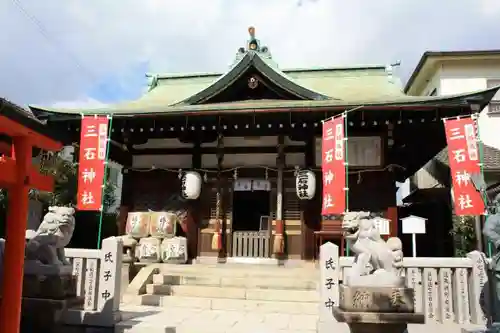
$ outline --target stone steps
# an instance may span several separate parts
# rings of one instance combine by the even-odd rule
[[[140,316],[135,319],[125,320],[120,325],[119,332],[141,332],[150,333],[163,332],[190,333],[212,332],[223,333],[263,332],[270,333],[311,333],[316,332],[319,313],[319,271],[314,267],[282,267],[267,265],[214,264],[174,265],[159,265],[159,273],[154,275],[152,283],[146,285],[146,294],[127,297],[127,306],[137,306],[142,309],[147,309],[148,315]]]
[[[216,264],[197,264],[193,265],[160,265],[160,273],[153,276],[153,283],[146,286],[146,294],[139,296],[133,304],[167,307],[190,307],[203,309],[218,310],[258,311],[264,312],[297,314],[304,313],[314,315],[318,315],[319,294],[317,287],[319,279],[318,270],[313,267],[285,267],[265,265]]]
[[[164,275],[171,275],[173,276],[186,275],[228,277],[254,277],[258,278],[263,277],[268,277],[302,279],[319,280],[319,270],[315,268],[292,268],[271,266],[247,265],[223,265],[225,264],[211,266],[198,264],[196,265],[171,265],[164,264],[159,265],[160,273]],[[247,266],[255,266],[255,268],[249,267]]]
[[[283,277],[269,276],[221,276],[210,274],[196,274],[189,272],[188,274],[178,275],[174,273],[164,274],[155,274],[153,277],[153,283],[156,285],[184,285],[207,286],[230,287],[254,289],[260,289],[305,290],[317,290],[318,278],[304,277],[299,278],[288,276]]]
[[[288,301],[266,300],[233,299],[229,298],[214,298],[190,296],[170,296],[146,294],[139,296],[128,304],[148,306],[153,306],[170,309],[175,308],[197,309],[210,310],[239,311],[262,313],[300,314],[315,315],[319,315],[319,302],[306,302]]]
[[[147,287],[147,294],[154,295],[161,295],[184,296],[194,297],[215,298],[225,298],[230,299],[275,301],[298,302],[319,302],[319,294],[314,290],[292,290],[270,289],[253,289],[229,287],[209,286],[186,285],[149,284]]]

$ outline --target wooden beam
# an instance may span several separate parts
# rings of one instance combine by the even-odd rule
[[[33,166],[29,166],[27,172],[27,179],[25,179],[25,185],[27,185],[31,188],[37,189],[41,191],[52,192],[54,187],[54,181],[53,177],[40,174]],[[17,166],[16,161],[12,159],[7,157],[0,158],[0,183],[2,186],[9,187],[13,185],[17,176],[18,170]]]
[[[16,170],[16,166],[15,161],[14,161],[7,157],[1,157],[0,160],[0,186],[5,187],[9,187],[14,184],[15,180]]]
[[[131,152],[134,155],[191,155],[193,152],[193,148],[150,148],[148,149],[132,149]],[[232,154],[263,154],[276,153],[276,146],[267,146],[263,147],[223,147],[223,154],[227,155]],[[295,145],[284,147],[284,153],[302,153],[306,151],[305,145]],[[217,154],[217,147],[203,147],[199,149],[201,154]]]
[[[28,137],[33,146],[41,148],[48,151],[59,151],[63,146],[62,144],[42,134],[36,132],[28,128],[23,125],[12,120],[4,116],[0,116],[0,133],[3,133],[11,137]]]
[[[0,141],[0,154],[7,155],[5,156],[10,156],[12,148],[10,143],[2,141]]]
[[[32,166],[31,169],[27,172],[29,172],[29,184],[30,188],[39,190],[40,191],[49,192],[53,192],[54,188],[54,179],[52,176],[44,175],[40,173],[35,169]]]
[[[118,163],[122,165],[127,166],[132,164],[132,155],[131,153],[113,145],[110,145],[109,158],[109,159]]]

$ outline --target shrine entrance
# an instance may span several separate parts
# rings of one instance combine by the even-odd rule
[[[62,148],[62,144],[56,141],[45,125],[34,117],[31,113],[12,103],[0,98],[0,134],[10,138],[10,142],[3,141],[2,152],[0,158],[0,188],[8,189],[8,206],[6,226],[6,239],[3,260],[3,279],[0,292],[1,297],[0,308],[0,333],[18,333],[20,328],[24,267],[25,243],[25,235],[28,216],[29,202],[28,194],[30,189],[36,189],[49,192],[54,189],[54,181],[51,175],[45,175],[40,173],[37,166],[32,164],[33,148],[37,148],[47,151],[58,151]]]
[[[270,181],[262,180],[243,179],[235,182],[233,190],[232,234],[232,257],[239,257],[264,258],[270,257],[270,240],[271,236],[270,217],[271,200],[270,193]]]

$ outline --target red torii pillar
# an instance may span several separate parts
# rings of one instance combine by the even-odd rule
[[[28,196],[29,188],[36,188],[43,191],[53,191],[53,177],[41,175],[31,164],[33,145],[48,151],[59,151],[63,145],[48,137],[38,133],[4,116],[0,116],[0,132],[9,135],[12,139],[12,152],[10,157],[3,156],[0,160],[0,187],[8,189],[8,204],[5,248],[3,266],[3,279],[1,292],[0,313],[0,333],[19,333],[20,327],[25,248],[25,235],[29,205]]]

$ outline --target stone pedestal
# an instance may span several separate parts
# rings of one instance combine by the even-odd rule
[[[23,297],[55,299],[63,299],[76,296],[76,290],[77,282],[76,277],[70,275],[54,276],[43,276],[25,275],[23,283]]]
[[[34,261],[26,261],[25,264],[23,286],[23,297],[42,299],[62,300],[63,299],[76,297],[77,279],[76,277],[72,275],[72,267],[63,265],[43,265]]]
[[[45,265],[35,260],[26,260],[24,267],[23,290],[22,309],[21,332],[50,332],[60,324],[62,314],[69,308],[75,306],[81,306],[84,298],[76,296],[77,284],[77,279],[72,273],[72,265]]]
[[[407,323],[417,324],[421,324],[425,323],[425,315],[414,313],[413,290],[409,288],[399,287],[379,287],[357,286],[349,286],[341,285],[339,288],[340,296],[339,307],[333,307],[333,315],[338,322],[344,322],[348,324],[351,333],[405,333],[407,328]]]
[[[408,313],[397,313],[367,312],[349,312],[342,310],[338,307],[332,309],[335,319],[339,322],[344,322],[348,324],[351,333],[407,333],[407,324],[421,324],[425,323],[425,318],[424,314]]]
[[[340,297],[339,304],[339,308],[348,312],[376,312],[391,313],[395,312],[406,313],[414,313],[414,303],[413,301],[414,293],[413,289],[409,288],[379,287],[364,287],[339,285],[339,292]]]
[[[21,332],[51,332],[61,324],[61,318],[63,313],[69,308],[76,306],[81,306],[83,303],[83,298],[78,298],[76,297],[63,300],[44,299],[23,297],[22,302]]]

